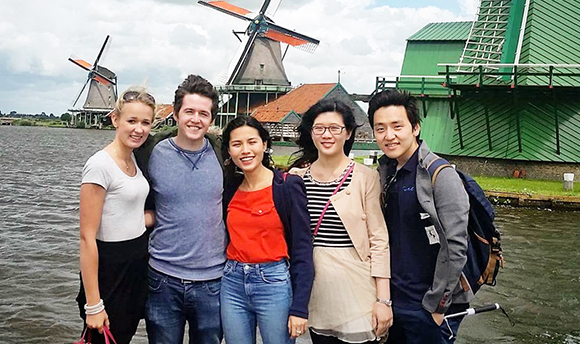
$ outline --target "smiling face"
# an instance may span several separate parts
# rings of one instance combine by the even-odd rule
[[[241,169],[245,173],[254,171],[261,166],[264,155],[267,145],[261,138],[258,130],[247,125],[244,125],[231,131],[228,147],[228,151],[232,159],[233,163]]]
[[[178,114],[173,114],[178,126],[178,136],[175,138],[177,145],[184,149],[191,150],[197,150],[202,148],[204,136],[207,132],[212,122],[212,115],[211,113],[213,102],[210,98],[195,93],[184,95],[183,102]]]
[[[345,142],[349,139],[350,134],[345,127],[344,119],[340,113],[334,112],[325,112],[318,115],[314,120],[311,133],[314,144],[318,151],[319,155],[335,156],[340,154],[344,154],[344,148]],[[318,133],[318,130],[325,130],[321,133]]]
[[[378,145],[388,158],[397,159],[399,167],[403,166],[414,153],[418,147],[417,137],[420,131],[420,125],[418,124],[413,128],[408,118],[405,107],[401,106],[389,106],[379,108],[374,114],[374,134]]]
[[[148,137],[153,119],[154,115],[153,110],[150,106],[138,101],[125,103],[120,114],[113,113],[111,119],[116,129],[116,137],[120,143],[129,148],[134,149],[140,147]]]

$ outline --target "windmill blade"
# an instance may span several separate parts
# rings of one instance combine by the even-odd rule
[[[74,101],[72,106],[74,107],[78,101],[82,94],[84,90],[87,85],[91,80],[91,78],[89,77],[83,86],[81,90],[78,95]]]
[[[264,0],[264,3],[263,3],[259,12],[261,14],[265,14],[268,8],[271,1],[272,0]]]
[[[281,2],[281,0],[271,0],[269,5],[265,13],[266,17],[273,18],[279,7]]]
[[[310,53],[314,52],[319,44],[320,41],[316,39],[310,37],[287,29],[271,22],[268,22],[265,26],[266,30],[262,34],[264,37],[287,44]]]
[[[229,74],[229,78],[226,84],[231,85],[239,73],[249,53],[252,48],[254,42],[258,35],[258,30],[254,30],[250,36],[246,36],[247,40],[244,45],[242,45],[243,49],[236,54],[240,57],[236,60],[231,61],[234,62],[231,74]]]
[[[96,72],[93,76],[93,79],[102,84],[108,86],[115,83],[114,81],[106,77],[101,74],[97,73]]]
[[[88,71],[89,71],[92,69],[92,65],[86,61],[76,57],[73,55],[70,56],[68,60],[85,70]]]
[[[108,44],[110,41],[110,37],[108,34],[103,45],[101,48],[93,66],[95,69],[97,65],[98,67],[98,63],[102,56],[106,49],[107,51],[108,49]]]
[[[107,85],[107,86],[111,84],[116,85],[116,80],[113,76],[113,78],[105,73],[104,73],[100,70],[103,69],[108,70],[104,67],[96,66],[91,72],[91,77],[102,84]]]
[[[250,37],[246,35],[242,35],[240,40],[240,44],[236,52],[230,61],[227,68],[220,77],[220,81],[227,85],[230,79],[239,60],[240,60]]]
[[[253,20],[254,16],[252,12],[243,8],[236,6],[225,1],[209,1],[199,0],[198,4],[211,8],[243,20],[249,21]]]

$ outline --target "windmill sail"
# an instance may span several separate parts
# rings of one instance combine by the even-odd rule
[[[226,84],[243,84],[290,85],[283,64],[280,43],[284,43],[308,52],[313,52],[319,44],[318,40],[277,25],[271,19],[279,7],[281,0],[265,0],[256,16],[250,11],[224,1],[210,1],[198,0],[199,4],[215,9],[221,12],[250,22],[246,32],[246,39],[242,39],[242,44],[228,68],[228,76]]]
[[[101,60],[105,56],[110,44],[110,36],[107,36],[93,64],[90,63],[73,55],[68,60],[88,72],[87,79],[74,101],[73,106],[74,107],[83,93],[87,85],[89,86],[86,99],[83,106],[84,109],[110,109],[114,108],[117,96],[116,85],[116,77],[115,73],[99,64]]]

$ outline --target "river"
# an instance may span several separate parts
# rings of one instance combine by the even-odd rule
[[[107,144],[115,133],[111,131],[61,129],[34,127],[0,127],[0,343],[72,343],[78,335],[82,325],[74,299],[78,290],[78,193],[82,167],[87,158]],[[460,329],[459,344],[476,343],[580,343],[580,212],[561,212],[533,209],[498,208],[497,224],[502,232],[506,266],[500,273],[497,287],[483,287],[473,304],[501,303],[517,325],[513,327],[499,311],[477,315],[465,320]],[[133,342],[139,344],[146,343],[145,328],[141,326]],[[298,343],[307,343],[306,338]]]

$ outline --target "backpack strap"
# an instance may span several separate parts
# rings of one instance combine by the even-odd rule
[[[437,177],[440,171],[445,168],[449,167],[453,168],[453,166],[446,160],[442,158],[438,157],[437,157],[431,161],[428,165],[427,168],[428,172],[431,177],[431,186],[434,187],[436,180]]]

